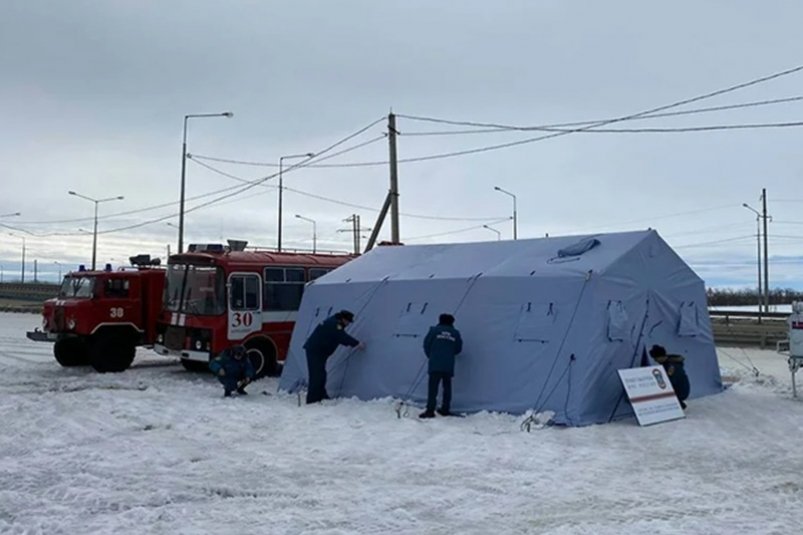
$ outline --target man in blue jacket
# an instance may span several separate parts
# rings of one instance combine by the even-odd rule
[[[673,354],[667,354],[666,349],[659,345],[653,345],[649,352],[654,361],[663,366],[670,380],[670,382],[683,410],[687,407],[685,401],[690,393],[690,383],[684,368],[684,356]]]
[[[455,356],[462,351],[462,339],[458,330],[454,328],[454,317],[449,314],[440,314],[438,325],[431,327],[424,340],[424,351],[429,361],[428,365],[429,379],[426,411],[420,414],[419,418],[431,418],[435,416],[435,407],[439,384],[443,383],[443,394],[441,408],[437,410],[439,414],[446,416],[450,415],[451,391],[451,380],[454,374]]]
[[[247,356],[247,350],[241,345],[236,345],[223,351],[214,359],[210,362],[209,367],[224,387],[224,397],[230,397],[234,391],[241,395],[246,395],[247,393],[244,388],[253,380],[255,373],[254,367]]]
[[[319,402],[325,399],[330,399],[326,389],[327,374],[326,369],[326,361],[340,345],[364,349],[365,345],[345,332],[345,328],[354,321],[354,314],[347,310],[342,310],[320,323],[306,341],[304,347],[306,354],[308,367],[309,383],[306,404]]]

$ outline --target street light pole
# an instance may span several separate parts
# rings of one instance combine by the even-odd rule
[[[56,264],[58,268],[58,277],[57,281],[60,282],[62,279],[62,267],[61,269],[62,264],[58,261],[54,261],[54,264]]]
[[[317,242],[317,234],[316,221],[310,218],[305,217],[298,214],[296,214],[295,217],[312,223],[313,227],[313,255],[318,251],[316,246]]]
[[[68,191],[69,194],[89,201],[94,203],[94,226],[93,235],[92,258],[92,265],[91,269],[94,271],[96,267],[97,232],[98,216],[98,205],[103,202],[118,200],[123,200],[124,196],[119,196],[97,199],[80,194],[74,191]]]
[[[755,209],[745,203],[741,205],[756,214],[757,232],[757,254],[758,290],[758,322],[761,323],[762,317],[762,283],[761,260],[761,233],[760,228],[761,214]]]
[[[483,229],[484,228],[496,233],[497,235],[497,239],[498,241],[501,240],[501,232],[487,225],[483,225]]]
[[[510,196],[513,200],[513,239],[517,241],[517,200],[516,195],[505,190],[495,185],[494,190],[501,192]]]
[[[282,211],[283,187],[283,159],[306,158],[308,159],[314,157],[314,153],[308,152],[309,153],[281,156],[279,159],[279,179],[278,202],[278,228],[277,249],[278,253],[282,251],[282,227],[283,215]]]
[[[223,117],[229,118],[233,117],[233,112],[221,112],[223,113],[201,114],[190,114],[184,116],[183,127],[182,162],[181,172],[180,199],[178,247],[178,251],[180,254],[183,250],[184,208],[185,204],[185,178],[187,147],[187,123],[189,118],[200,118]]]

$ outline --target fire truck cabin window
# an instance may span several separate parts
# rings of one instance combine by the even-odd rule
[[[104,287],[104,296],[111,298],[127,298],[129,295],[129,279],[123,279],[115,278],[113,279],[106,279]]]
[[[230,304],[232,310],[254,310],[258,308],[259,304],[259,280],[257,275],[236,275],[231,278],[231,287],[230,294],[231,300]]]

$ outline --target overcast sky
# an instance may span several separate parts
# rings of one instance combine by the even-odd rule
[[[126,197],[99,205],[98,263],[119,263],[139,252],[161,257],[176,247],[180,180],[183,115],[232,111],[234,118],[190,119],[187,152],[201,156],[278,164],[280,156],[320,151],[388,114],[528,126],[626,116],[803,65],[803,4],[795,1],[608,1],[313,2],[225,1],[55,1],[5,0],[0,4],[0,177],[0,215],[21,211],[22,216],[0,218],[5,228],[0,236],[0,259],[4,280],[19,278],[23,235],[31,279],[33,258],[39,261],[40,278],[55,278],[59,261],[67,268],[91,261],[93,203],[67,194],[69,189],[93,198]],[[498,239],[483,223],[512,238],[512,198],[492,189],[497,185],[518,196],[518,238],[655,228],[711,286],[750,286],[756,279],[756,219],[741,203],[760,209],[761,188],[768,188],[771,285],[803,289],[803,129],[799,127],[676,133],[578,133],[494,151],[399,165],[401,240],[408,244]],[[352,241],[342,220],[357,212],[365,227],[372,227],[388,188],[388,167],[301,168],[285,175],[283,246],[312,248],[312,224],[294,217],[296,213],[317,221],[319,249],[349,250]],[[277,238],[277,192],[274,178],[248,192],[186,213],[185,243],[245,239],[254,245],[275,246]],[[538,131],[416,136],[423,132],[465,131],[466,127],[397,118],[399,158],[414,158],[532,138]],[[803,121],[803,100],[780,104],[618,123],[604,128],[659,128]],[[687,110],[803,95],[803,71],[673,110]],[[216,194],[189,200],[239,184],[190,160],[187,164],[187,209],[216,198]],[[382,162],[388,158],[387,141],[381,139],[324,163]],[[235,177],[251,181],[274,173],[276,169],[199,160]],[[383,136],[385,120],[327,154]]]

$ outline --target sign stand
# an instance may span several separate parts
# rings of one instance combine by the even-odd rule
[[[659,366],[644,367],[618,370],[620,378],[636,415],[639,425],[645,426],[686,417],[663,367]]]

